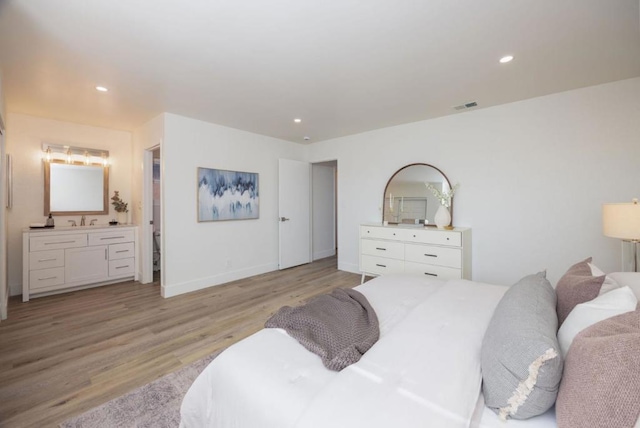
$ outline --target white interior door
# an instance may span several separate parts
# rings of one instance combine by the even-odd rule
[[[284,159],[279,159],[279,269],[284,269],[311,262],[311,248],[310,177],[311,169],[309,163]]]

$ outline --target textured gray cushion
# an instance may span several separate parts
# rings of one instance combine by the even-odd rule
[[[545,276],[544,272],[522,278],[507,291],[497,306],[483,339],[481,359],[485,404],[502,418],[526,419],[543,413],[554,404],[562,374],[562,361],[556,334],[557,329],[556,302],[555,292]]]
[[[567,356],[564,373],[556,406],[558,427],[602,427],[631,428],[636,424],[640,415],[640,309],[604,320],[585,329],[576,336]]]
[[[573,308],[578,304],[590,301],[597,297],[605,279],[605,275],[599,276],[593,276],[589,264],[593,258],[589,258],[570,267],[569,269],[558,282],[556,286],[557,300],[557,315],[560,327]]]

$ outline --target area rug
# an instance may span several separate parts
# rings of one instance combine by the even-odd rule
[[[204,369],[220,352],[216,352],[177,371],[164,376],[148,384],[66,421],[59,425],[62,428],[104,428],[108,427],[129,428],[178,428],[180,421],[180,408],[183,397],[195,379]]]

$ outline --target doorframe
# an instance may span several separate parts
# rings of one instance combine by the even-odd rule
[[[310,203],[313,204],[313,165],[334,164],[335,164],[334,179],[334,186],[332,190],[334,194],[334,210],[333,214],[334,220],[334,245],[336,252],[336,259],[339,255],[338,240],[338,197],[338,174],[339,162],[337,158],[332,159],[322,160],[310,162],[311,168],[311,177],[310,190],[311,194]],[[314,224],[313,211],[313,207],[311,207],[310,239],[311,243],[311,262],[315,261],[313,254],[313,228]]]
[[[160,209],[162,217],[164,211],[163,190],[163,167],[161,144],[159,144],[144,149],[143,158],[143,175],[142,216],[140,236],[141,245],[141,283],[145,284],[153,282],[153,219],[153,151],[160,150]],[[162,286],[163,278],[164,262],[163,251],[161,251],[160,264],[160,281]],[[163,222],[161,222],[161,249],[164,245],[163,241],[164,237]]]

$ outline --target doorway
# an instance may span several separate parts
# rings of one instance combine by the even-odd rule
[[[336,257],[337,251],[337,160],[322,162],[312,164],[312,261],[330,257]]]
[[[160,152],[160,148],[157,148],[152,151],[153,166],[152,164],[152,184],[153,188],[152,207],[152,237],[153,235],[152,250],[153,278],[153,282],[160,281],[161,265],[161,195]]]

